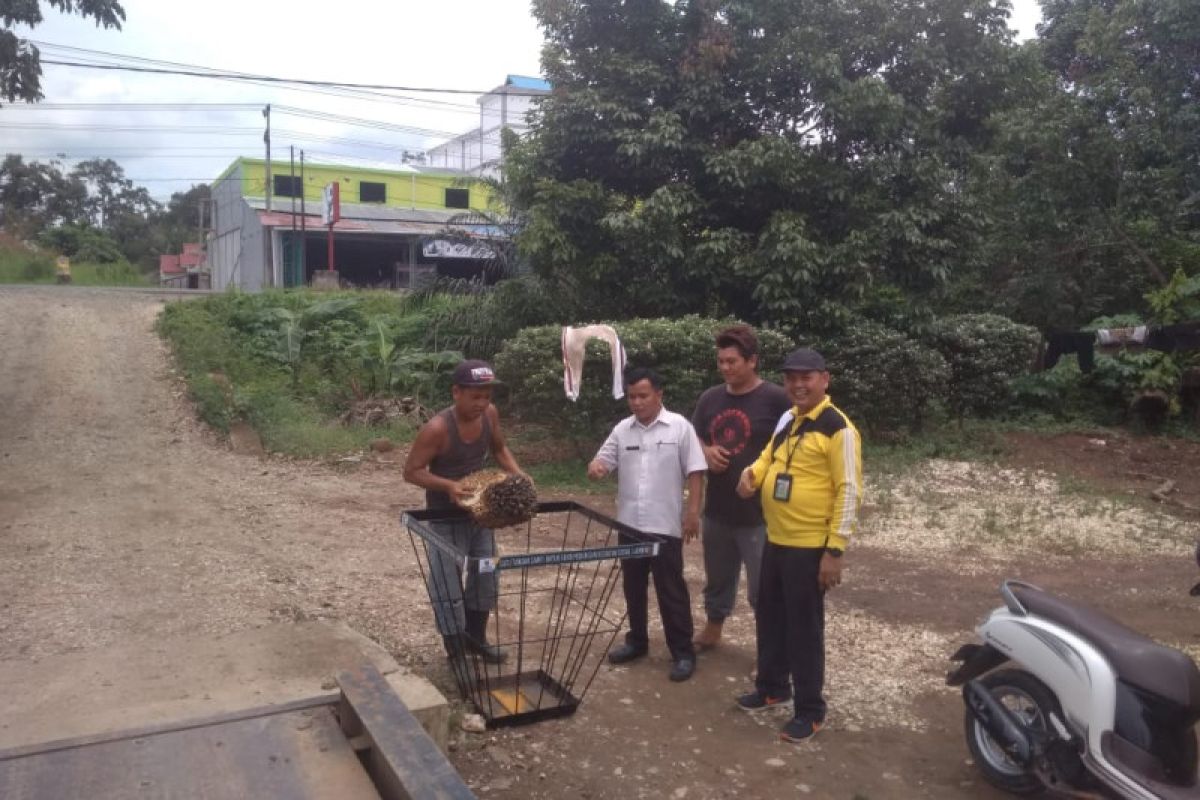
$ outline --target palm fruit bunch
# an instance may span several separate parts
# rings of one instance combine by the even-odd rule
[[[475,523],[482,527],[501,528],[522,524],[531,519],[536,514],[537,496],[534,485],[526,476],[507,473],[496,469],[486,469],[470,474],[462,480],[462,484],[471,494],[462,504],[470,512]]]

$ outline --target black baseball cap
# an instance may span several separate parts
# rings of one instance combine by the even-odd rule
[[[452,374],[452,381],[454,385],[472,387],[501,385],[492,368],[487,362],[480,360],[465,360],[457,365]]]
[[[823,372],[827,370],[824,358],[817,352],[809,348],[800,348],[791,352],[785,359],[781,368],[783,372],[819,371]]]

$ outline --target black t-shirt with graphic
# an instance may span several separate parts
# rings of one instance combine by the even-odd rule
[[[741,472],[755,461],[771,438],[778,420],[792,405],[785,391],[776,384],[765,381],[749,393],[739,395],[729,393],[724,384],[706,390],[698,400],[692,420],[696,432],[705,445],[719,444],[730,452],[730,466],[722,473],[708,473],[704,514],[730,525],[751,526],[762,524],[763,518],[758,495],[747,500],[737,497],[736,488]]]

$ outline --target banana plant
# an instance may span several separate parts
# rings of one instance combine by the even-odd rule
[[[400,394],[413,397],[416,402],[421,405],[438,393],[442,382],[451,370],[463,357],[461,353],[456,351],[429,352],[414,350],[403,350],[398,353],[392,362],[393,376],[390,386]]]
[[[316,328],[353,310],[358,304],[358,300],[353,298],[331,298],[314,304],[297,312],[285,307],[277,306],[262,310],[259,315],[260,321],[274,328],[271,356],[286,367],[290,372],[293,388],[297,388],[304,354],[304,342]]]
[[[371,376],[376,391],[387,391],[392,387],[396,349],[395,335],[387,318],[377,317],[371,321],[368,339],[363,342],[363,366]]]

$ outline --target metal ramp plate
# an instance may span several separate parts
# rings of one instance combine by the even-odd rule
[[[374,667],[365,667],[338,675],[341,692],[281,706],[261,708],[219,717],[30,746],[0,752],[0,798],[7,800],[173,800],[177,798],[204,800],[400,800],[411,797],[470,798],[474,796]]]
[[[96,800],[125,800],[129,798],[294,798],[308,800],[378,800],[379,795],[328,707],[310,709],[61,749],[0,762],[0,796],[14,800],[40,800],[44,798],[92,798]]]

